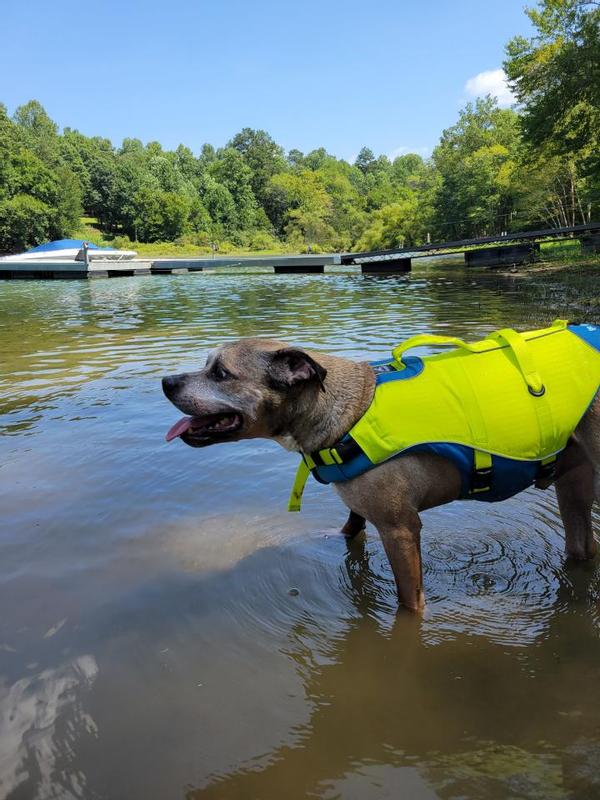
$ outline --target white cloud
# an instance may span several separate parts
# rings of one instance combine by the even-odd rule
[[[497,69],[484,71],[467,80],[464,88],[466,93],[472,97],[480,97],[489,94],[497,98],[498,104],[502,107],[507,107],[515,102],[514,96],[508,87],[506,75],[502,69]]]

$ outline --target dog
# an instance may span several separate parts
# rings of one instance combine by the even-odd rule
[[[336,444],[366,412],[375,396],[376,372],[369,363],[297,348],[280,341],[257,338],[248,338],[222,345],[210,353],[204,367],[200,371],[167,376],[161,381],[165,395],[185,416],[167,433],[167,441],[179,437],[186,445],[197,447],[252,438],[270,438],[291,452],[312,453]],[[368,520],[378,531],[393,572],[400,606],[419,613],[424,607],[420,539],[422,511],[451,502],[461,497],[461,475],[455,464],[443,456],[428,452],[412,452],[390,459],[349,480],[334,483],[334,487],[350,512],[341,532],[350,540],[363,531]],[[591,511],[593,503],[600,500],[600,391],[594,398],[557,459],[553,476],[535,483],[543,489],[554,482],[565,533],[566,556],[576,560],[593,559],[597,548],[592,527]]]

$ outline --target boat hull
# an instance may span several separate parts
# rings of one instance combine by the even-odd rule
[[[56,261],[65,262],[63,261],[83,262],[80,248],[69,248],[62,250],[57,250],[46,252],[32,252],[8,256],[0,257],[0,261],[23,261],[27,262],[34,261],[52,262]],[[88,250],[88,256],[89,260],[104,260],[116,261],[131,260],[137,255],[136,251],[117,250],[113,249],[104,248],[99,250]]]

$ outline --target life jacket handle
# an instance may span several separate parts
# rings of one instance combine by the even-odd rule
[[[506,346],[510,348],[531,394],[537,397],[544,394],[544,386],[541,377],[537,370],[527,342],[523,335],[511,329],[505,328],[489,334],[486,339],[471,343],[466,342],[458,337],[429,334],[418,334],[401,343],[392,350],[393,359],[399,369],[404,369],[406,365],[402,361],[402,356],[410,349],[417,347],[432,345],[437,346],[454,346],[468,351],[472,353],[481,353]],[[551,326],[540,333],[547,333],[557,332],[567,327],[567,321],[556,319]]]
[[[442,346],[450,345],[464,349],[474,353],[479,353],[498,348],[498,342],[494,341],[483,340],[472,343],[468,343],[458,337],[429,334],[418,334],[397,345],[392,351],[393,358],[400,369],[406,367],[402,362],[402,356],[410,349],[429,345]]]
[[[511,349],[520,370],[531,394],[536,397],[542,396],[545,392],[545,388],[541,377],[535,366],[535,362],[526,340],[518,333],[512,329],[508,329],[499,330],[491,334],[489,338],[493,339],[503,345],[507,345]]]

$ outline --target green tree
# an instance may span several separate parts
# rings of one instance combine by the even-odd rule
[[[324,166],[327,161],[332,158],[324,148],[318,148],[308,153],[303,160],[303,169],[317,170]]]
[[[409,247],[420,243],[424,240],[425,232],[422,218],[419,213],[419,205],[416,197],[412,196],[386,206],[374,212],[371,217],[369,226],[365,231],[357,245],[357,250],[368,250],[389,249],[401,247]]]
[[[542,223],[544,227],[565,227],[585,223],[591,220],[592,205],[589,199],[589,184],[578,172],[576,162],[567,158],[555,155],[544,148],[537,150],[525,150],[523,161],[518,165],[515,176],[514,187],[518,208],[513,225],[516,229],[523,229],[533,225],[537,227]]]
[[[392,183],[397,189],[412,188],[417,184],[427,168],[422,157],[413,153],[408,153],[395,158],[391,165],[390,176]]]
[[[52,228],[51,210],[48,205],[26,194],[20,194],[0,202],[0,251],[15,252],[24,250],[47,239]]]
[[[203,203],[196,197],[191,201],[189,211],[189,229],[195,233],[208,233],[211,228],[211,217]]]
[[[315,174],[320,178],[329,198],[330,209],[327,215],[329,222],[335,233],[334,243],[336,248],[347,251],[359,237],[367,224],[367,216],[365,212],[365,202],[351,180],[352,168],[347,162],[330,158],[323,165]]]
[[[210,174],[215,180],[227,189],[233,200],[236,211],[236,227],[245,230],[252,230],[256,225],[256,212],[257,204],[251,187],[252,172],[239,151],[232,147],[228,147],[218,153],[218,158],[209,168]]]
[[[83,206],[86,212],[104,224],[112,215],[109,208],[117,167],[117,157],[110,141],[100,137],[87,137],[75,130],[66,128],[60,139],[62,160],[77,177],[80,186]]]
[[[40,103],[36,100],[32,100],[17,108],[13,117],[15,124],[21,129],[24,143],[36,156],[50,166],[56,166],[60,160],[60,149],[58,131],[58,127],[50,118]]]
[[[537,32],[531,39],[516,36],[508,44],[505,66],[511,87],[521,105],[523,131],[527,140],[536,145],[550,145],[554,151],[563,155],[570,155],[575,152],[589,156],[591,148],[596,148],[600,140],[600,8],[597,3],[574,0],[544,0],[538,9],[525,9]]]
[[[187,198],[172,192],[158,191],[145,187],[139,190],[134,199],[135,219],[135,227],[139,240],[148,242],[163,241],[171,241],[185,234],[189,229],[189,224],[191,205]]]
[[[520,132],[517,114],[511,110],[498,108],[495,100],[489,97],[468,104],[460,113],[458,123],[443,132],[440,142],[433,152],[433,163],[439,175],[439,184],[433,200],[433,223],[437,237],[444,239],[465,238],[507,230],[514,206],[514,198],[512,177],[520,144]]]
[[[56,171],[57,184],[55,193],[53,223],[53,228],[50,232],[51,238],[61,238],[77,228],[82,213],[81,188],[76,175],[68,168],[64,166],[59,166]]]
[[[285,230],[288,241],[295,247],[301,247],[305,245],[317,245],[321,248],[331,248],[336,246],[337,235],[333,228],[320,213],[301,208],[289,210]]]
[[[197,187],[199,186],[203,170],[199,160],[195,158],[189,147],[179,144],[173,155],[175,167],[184,179],[186,181]]]
[[[143,156],[143,150],[129,149],[118,154],[115,171],[111,181],[109,194],[106,199],[106,205],[104,209],[104,219],[106,227],[112,233],[126,233],[130,238],[137,239],[139,234],[137,229],[139,200],[141,189],[157,192],[161,190],[157,180],[146,171]]]
[[[213,227],[215,234],[218,238],[224,234],[231,235],[238,229],[238,218],[235,203],[228,189],[223,185],[211,178],[208,182],[207,188],[204,197],[204,204],[208,212],[213,223]]]
[[[283,148],[276,144],[269,134],[262,130],[254,130],[250,128],[244,128],[229,141],[228,146],[238,151],[242,156],[250,171],[250,184],[255,198],[260,202],[264,201],[265,194],[270,178],[277,173],[286,169],[286,163]]]
[[[14,123],[8,119],[5,108],[0,106],[0,250],[23,249],[52,238],[62,238],[76,228],[81,210],[79,182],[75,174],[52,153],[51,165],[45,163],[37,153],[49,153],[53,149],[36,146],[44,139],[43,131],[54,137],[56,133],[39,104],[31,103],[17,110]]]
[[[304,236],[307,229],[314,230],[316,226],[316,219],[327,224],[332,205],[331,200],[319,175],[311,170],[303,170],[297,173],[285,172],[272,177],[269,188],[271,213],[277,212],[274,221],[278,232]]]
[[[359,152],[354,163],[357,168],[365,175],[371,172],[375,169],[376,161],[373,151],[367,147],[363,147]]]
[[[208,143],[204,143],[201,149],[201,153],[198,160],[201,172],[206,171],[211,164],[215,161],[217,157],[216,152],[214,146]]]
[[[304,167],[304,154],[300,150],[296,149],[292,149],[288,152],[287,159],[288,163],[292,168],[297,169]]]
[[[565,158],[577,174],[588,179],[588,187],[582,187],[583,194],[588,194],[587,200],[598,204],[600,199],[600,7],[598,3],[581,0],[543,0],[537,9],[525,9],[536,30],[531,38],[515,37],[506,45],[507,57],[504,67],[521,109],[521,122],[525,140],[533,150]]]

